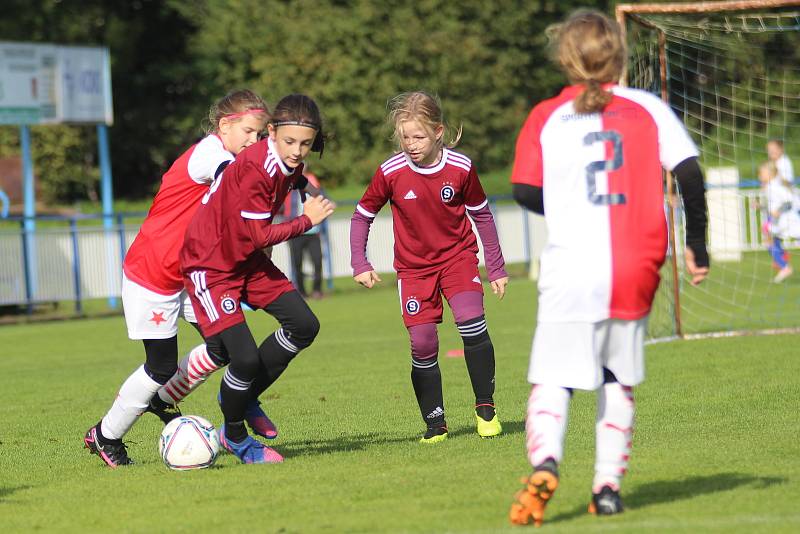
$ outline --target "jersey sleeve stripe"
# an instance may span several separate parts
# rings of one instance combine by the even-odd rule
[[[450,159],[455,160],[465,164],[471,166],[471,159],[466,156],[462,154],[452,151],[448,151],[449,160]]]
[[[471,167],[470,165],[464,164],[451,159],[448,159],[448,163],[454,166],[462,169],[468,172],[470,171]]]
[[[357,211],[363,215],[369,218],[375,218],[376,214],[368,211],[361,206],[361,204],[357,204]]]
[[[405,159],[403,154],[402,152],[388,159],[381,165],[381,169],[385,171],[387,167],[391,166],[395,164],[399,161]]]
[[[271,217],[271,212],[262,213],[258,213],[241,210],[240,214],[243,218],[259,220],[268,219]]]
[[[383,172],[384,176],[387,176],[393,172],[402,168],[407,165],[407,161],[403,160],[399,162],[390,167],[383,169]]]
[[[466,209],[472,211],[476,211],[481,209],[487,205],[488,205],[488,199],[485,199],[482,203],[476,206],[472,206],[466,205]]]

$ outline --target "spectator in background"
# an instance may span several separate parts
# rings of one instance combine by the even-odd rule
[[[770,139],[766,146],[767,154],[770,161],[773,162],[781,179],[791,184],[794,184],[794,176],[792,162],[785,153],[783,140],[778,139]]]
[[[305,287],[305,278],[303,270],[304,251],[308,251],[313,267],[312,298],[318,299],[323,297],[322,288],[322,255],[320,226],[313,226],[309,231],[289,241],[292,271],[292,280],[297,290],[304,298],[308,297]],[[283,216],[287,221],[303,213],[303,201],[299,190],[292,190],[284,205]],[[322,190],[318,178],[310,172],[305,172],[304,176],[308,179],[309,185],[321,192]]]

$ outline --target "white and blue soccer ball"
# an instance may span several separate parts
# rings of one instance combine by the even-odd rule
[[[166,425],[161,434],[159,442],[159,451],[163,461],[171,470],[187,470],[207,468],[214,464],[219,452],[219,441],[217,431],[211,423],[202,417],[189,415],[176,418]]]

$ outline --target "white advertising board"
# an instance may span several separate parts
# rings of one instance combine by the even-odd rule
[[[109,52],[107,48],[6,42],[0,41],[0,124],[83,123],[103,123],[110,126],[113,122]]]

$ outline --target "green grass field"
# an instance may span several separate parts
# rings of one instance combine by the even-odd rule
[[[184,473],[168,471],[157,456],[157,439],[161,426],[156,418],[146,414],[126,438],[135,466],[112,470],[82,449],[82,434],[104,414],[122,381],[143,359],[141,344],[127,339],[122,317],[1,326],[0,389],[0,524],[5,532],[384,532],[520,532],[508,525],[507,512],[519,478],[530,470],[524,455],[524,410],[529,388],[525,377],[535,313],[535,286],[529,281],[513,281],[503,302],[487,294],[487,315],[497,354],[497,404],[506,432],[498,438],[483,441],[474,432],[469,381],[463,359],[444,357],[444,351],[461,346],[450,316],[440,330],[445,397],[451,438],[433,447],[417,443],[422,427],[409,379],[409,351],[394,288],[388,279],[380,290],[347,290],[311,304],[323,324],[320,336],[261,400],[282,431],[274,445],[287,459],[282,465],[244,466],[225,454],[212,469]],[[800,458],[797,439],[800,362],[797,337],[777,336],[666,343],[647,346],[648,380],[636,390],[638,408],[630,473],[622,489],[628,511],[613,518],[596,518],[585,514],[593,468],[594,396],[578,392],[573,401],[561,485],[547,512],[545,529],[551,532],[601,531],[788,532],[800,531]],[[183,411],[222,422],[215,400],[219,374],[184,402]],[[262,313],[248,315],[252,330],[262,339],[275,325]],[[199,340],[196,334],[184,327],[180,344],[186,350]]]

